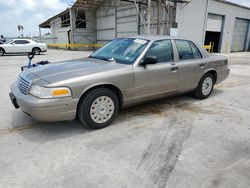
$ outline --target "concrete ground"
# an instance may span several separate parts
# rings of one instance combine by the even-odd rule
[[[250,65],[250,53],[227,54],[230,60],[231,74],[226,81],[216,86],[210,98],[206,100],[197,100],[187,95],[180,96],[130,108],[121,111],[119,116],[111,126],[101,130],[90,130],[83,127],[78,121],[55,123],[43,123],[37,122],[19,110],[15,110],[8,97],[9,87],[12,82],[16,80],[21,67],[26,61],[26,56],[8,56],[0,57],[0,176],[0,187],[9,188],[29,188],[33,187],[74,188],[80,187],[95,188],[162,188],[166,187],[173,188],[208,188],[212,187],[229,188],[250,188]],[[35,57],[35,61],[46,60],[53,62],[69,59],[76,59],[86,56],[89,52],[50,50],[44,55]]]

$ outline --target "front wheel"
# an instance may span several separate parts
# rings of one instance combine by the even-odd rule
[[[4,51],[1,47],[0,49],[0,56],[3,56],[4,55]]]
[[[117,97],[115,93],[109,89],[105,88],[97,88],[88,93],[80,102],[78,106],[77,113],[77,115],[80,121],[85,125],[89,127],[94,129],[98,129],[103,128],[109,125],[114,120],[118,113],[119,109],[119,102]]]
[[[37,48],[33,48],[32,50],[32,53],[36,55],[40,55],[41,51],[40,49],[36,47]]]
[[[214,78],[212,74],[210,73],[208,73],[204,75],[200,81],[198,87],[195,89],[194,94],[196,98],[200,99],[204,99],[208,98],[212,91],[213,91],[214,83]]]

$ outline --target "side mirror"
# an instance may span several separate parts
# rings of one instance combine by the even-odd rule
[[[140,64],[140,65],[145,67],[146,65],[150,64],[154,64],[158,63],[158,61],[157,57],[153,56],[149,56],[145,58],[144,58]]]

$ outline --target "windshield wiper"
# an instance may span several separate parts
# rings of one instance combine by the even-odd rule
[[[111,57],[108,59],[111,63],[112,62],[116,63],[117,62],[115,58]]]
[[[102,60],[112,62],[117,62],[113,57],[109,57],[95,56],[89,56],[89,58],[99,59]]]

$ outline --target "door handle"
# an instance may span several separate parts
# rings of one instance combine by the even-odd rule
[[[176,67],[173,67],[169,69],[173,72],[178,72],[176,71],[180,68]]]
[[[200,69],[201,69],[205,68],[205,64],[200,64]]]

